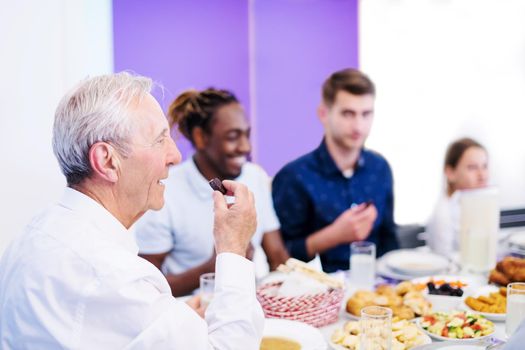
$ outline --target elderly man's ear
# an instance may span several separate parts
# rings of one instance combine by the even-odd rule
[[[107,181],[115,183],[118,179],[120,171],[120,162],[119,157],[114,147],[105,142],[97,142],[91,146],[89,153],[89,158],[94,175]]]

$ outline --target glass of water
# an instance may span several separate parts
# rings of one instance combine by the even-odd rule
[[[506,325],[506,336],[510,338],[516,330],[519,325],[525,318],[525,283],[515,282],[507,285],[507,302]]]
[[[215,273],[211,272],[212,273],[205,273],[200,276],[200,288],[199,292],[201,297],[201,306],[206,308],[209,304],[213,298],[215,286]]]
[[[357,241],[350,244],[350,269],[351,281],[354,286],[360,289],[372,290],[374,286],[375,276],[376,244],[366,241]]]

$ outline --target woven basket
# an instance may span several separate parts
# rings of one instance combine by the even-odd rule
[[[331,289],[325,292],[321,293],[291,297],[277,296],[277,291],[283,282],[275,282],[262,285],[257,290],[257,297],[267,318],[277,318],[302,321],[316,327],[321,327],[337,321],[344,292],[341,288],[335,289]]]

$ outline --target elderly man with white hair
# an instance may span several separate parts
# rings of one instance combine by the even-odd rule
[[[222,193],[214,192],[214,233],[217,256],[215,294],[204,319],[199,316],[199,299],[192,299],[186,304],[175,299],[165,278],[157,268],[137,255],[138,251],[130,226],[149,209],[159,210],[164,204],[164,180],[168,175],[168,166],[181,162],[181,156],[170,135],[168,123],[159,105],[150,93],[152,83],[149,78],[120,73],[87,79],[81,83],[63,98],[56,111],[53,133],[53,149],[68,184],[60,201],[35,217],[21,236],[14,241],[4,254],[0,264],[0,349],[63,349],[258,349],[263,329],[263,314],[255,296],[255,280],[253,264],[243,256],[257,225],[252,193],[245,186],[231,181],[224,181],[224,185],[235,198],[235,204],[228,206]]]

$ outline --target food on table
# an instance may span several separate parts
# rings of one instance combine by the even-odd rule
[[[287,319],[304,322],[315,327],[321,327],[337,321],[344,296],[344,282],[322,272],[316,271],[303,262],[290,258],[285,265],[278,266],[278,271],[283,273],[278,276],[280,280],[269,281],[258,286],[256,292],[257,298],[262,308],[266,318]]]
[[[478,314],[466,312],[459,312],[455,311],[450,313],[438,312],[424,316],[420,324],[422,328],[430,333],[447,338],[456,339],[462,339],[477,338],[494,333],[494,324]]]
[[[293,340],[281,337],[263,337],[260,346],[260,350],[301,350],[301,345],[297,342]]]
[[[495,283],[506,286],[508,283],[515,282],[525,282],[525,259],[521,258],[513,257],[505,257],[502,261],[498,262],[495,269],[491,270],[489,278],[489,282]]]
[[[492,269],[489,276],[489,282],[491,283],[495,283],[501,285],[508,285],[510,282],[509,278],[504,274],[496,269]]]
[[[424,344],[427,338],[422,332],[414,323],[395,317],[392,320],[392,343],[391,350],[399,350],[410,349],[416,346]],[[358,350],[360,347],[360,338],[359,340],[360,330],[359,321],[351,321],[346,323],[342,329],[336,329],[331,337],[332,342],[350,350]]]
[[[464,292],[463,288],[469,285],[460,280],[452,281],[446,281],[442,279],[436,279],[431,278],[425,283],[417,283],[416,288],[420,290],[428,289],[428,293],[434,295],[456,296],[461,297]]]
[[[320,271],[318,271],[306,263],[303,262],[294,258],[289,258],[285,263],[278,266],[277,270],[284,273],[296,272],[301,274],[309,278],[316,280],[321,283],[331,288],[336,289],[344,287],[344,283],[340,280]]]
[[[454,286],[454,284],[445,282],[441,284],[437,284],[436,282],[430,281],[427,284],[427,286],[429,294],[435,295],[456,296],[461,297],[463,294],[463,290],[462,288],[458,286]],[[458,283],[461,285],[461,282]]]
[[[465,303],[472,309],[476,311],[488,313],[499,313],[501,314],[506,313],[507,292],[505,287],[501,287],[498,292],[494,292],[487,295],[482,295],[476,298],[470,296],[465,299]]]
[[[360,340],[361,345],[366,349],[388,350],[391,343],[391,318],[370,318],[362,316],[359,322],[361,331]],[[382,317],[389,317],[383,314]],[[376,308],[374,305],[372,308]]]
[[[213,178],[213,179],[209,181],[209,184],[214,191],[218,191],[225,195],[227,194],[227,191],[222,182],[219,178]]]
[[[360,290],[355,293],[347,300],[346,311],[356,316],[360,316],[361,308],[368,306],[377,305],[391,308],[393,312],[393,316],[397,316],[402,319],[413,319],[414,317],[423,315],[430,312],[431,304],[426,300],[421,292],[417,289],[415,285],[408,281],[404,281],[394,287],[387,285],[378,286],[375,292]]]

